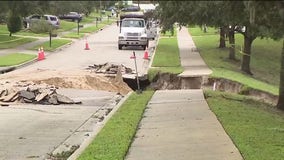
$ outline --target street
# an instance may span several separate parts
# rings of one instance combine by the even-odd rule
[[[59,105],[55,106],[51,105],[29,104],[17,103],[19,104],[10,104],[6,107],[0,107],[0,144],[0,159],[12,160],[19,159],[46,159],[50,153],[59,153],[70,150],[72,146],[80,145],[92,132],[96,131],[101,122],[107,114],[105,112],[117,107],[117,103],[122,97],[117,95],[118,91],[108,90],[107,87],[102,86],[99,81],[93,81],[106,90],[90,90],[90,88],[84,88],[84,83],[91,83],[81,81],[78,88],[75,87],[75,83],[70,82],[71,88],[73,84],[76,89],[58,89],[58,92],[70,97],[71,98],[82,102],[82,104],[76,105]],[[80,75],[84,74],[86,68],[90,65],[107,63],[122,64],[135,70],[134,60],[130,58],[134,50],[136,54],[138,71],[140,75],[146,73],[145,66],[143,71],[143,65],[147,64],[143,58],[144,54],[144,50],[139,47],[128,47],[118,51],[117,42],[118,28],[115,24],[109,26],[95,34],[88,35],[87,39],[75,40],[73,44],[53,53],[48,54],[45,59],[5,74],[0,75],[1,82],[16,80],[14,81],[28,81],[36,78],[40,80],[49,79],[55,85],[60,84],[56,80],[61,78],[66,80],[69,73],[70,79],[78,77],[74,74],[70,74],[73,70],[75,74],[81,71]],[[86,42],[89,44],[90,50],[84,50]],[[149,47],[153,47],[155,41],[150,41]],[[93,75],[95,78],[95,73],[88,73]],[[55,73],[50,75],[51,71]]]
[[[67,70],[86,69],[89,65],[98,64],[102,64],[107,62],[112,63],[118,64],[122,64],[133,69],[134,71],[135,67],[134,60],[130,58],[134,50],[137,58],[137,68],[139,75],[146,73],[146,70],[143,70],[143,65],[145,60],[143,58],[144,54],[144,50],[140,47],[127,47],[122,50],[118,50],[117,38],[119,30],[119,27],[114,24],[109,26],[95,34],[90,35],[85,39],[78,40],[70,46],[60,51],[53,53],[46,57],[46,60],[40,61],[32,65],[23,68],[15,72],[31,71],[39,69],[60,70]],[[154,41],[149,41],[149,49],[155,46]],[[90,50],[84,50],[87,39]]]

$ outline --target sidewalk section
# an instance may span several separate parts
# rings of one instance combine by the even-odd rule
[[[137,133],[126,158],[126,160],[210,160],[241,160],[243,159],[239,152],[220,124],[216,117],[209,108],[204,98],[202,90],[199,89],[195,90],[170,90],[156,91],[148,105]]]
[[[198,51],[193,41],[191,36],[189,35],[188,30],[186,27],[182,27],[181,30],[178,30],[177,34],[179,50],[180,52],[180,56],[181,64],[184,69],[184,72],[179,75],[181,77],[193,77],[210,75],[212,72],[203,60]]]

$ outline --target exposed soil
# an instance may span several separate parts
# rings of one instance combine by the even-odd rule
[[[167,90],[176,89],[200,89],[202,85],[203,82],[201,77],[179,77],[178,75],[166,73],[158,73],[154,79],[150,87],[156,90],[162,90],[169,89]]]
[[[220,78],[209,78],[208,81],[209,82],[205,84],[206,86],[212,88],[210,89],[216,90],[234,93],[250,96],[251,96],[259,100],[269,104],[276,105],[278,100],[278,96],[270,93],[252,88],[245,86],[242,84],[238,82],[226,79]]]
[[[86,89],[101,90],[113,92],[117,92],[123,95],[127,94],[131,90],[126,83],[123,82],[121,75],[117,78],[111,77],[107,77],[89,71],[81,70],[64,71],[46,70],[35,70],[33,71],[29,71],[18,73],[11,72],[4,75],[1,75],[0,79],[0,83],[6,85],[6,86],[15,84],[19,81],[31,81],[37,84],[41,84],[43,83],[55,86],[59,88],[65,88]]]
[[[177,75],[166,73],[159,73],[154,79],[150,86],[151,86],[151,88],[156,90],[160,90],[169,89],[167,90],[176,89],[197,89],[204,88],[234,93],[250,96],[258,100],[274,105],[276,105],[278,100],[278,96],[267,92],[247,87],[240,83],[233,81],[221,78],[196,77],[180,77]]]

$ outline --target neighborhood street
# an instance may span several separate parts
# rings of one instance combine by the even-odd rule
[[[133,51],[135,51],[137,60],[137,67],[139,75],[147,72],[143,68],[144,60],[143,58],[144,54],[144,50],[140,47],[127,47],[122,50],[118,50],[118,46],[117,42],[119,30],[119,27],[113,24],[94,34],[89,35],[84,38],[80,40],[75,40],[71,46],[65,47],[61,50],[51,54],[47,56],[45,60],[37,62],[34,64],[23,68],[14,72],[23,72],[27,71],[32,72],[37,69],[50,70],[69,70],[86,69],[90,65],[108,63],[106,62],[118,64],[122,64],[135,70],[134,60],[129,58],[132,56]],[[149,50],[152,50],[155,44],[154,41],[149,41]],[[86,39],[89,46],[90,50],[85,50]]]
[[[85,139],[89,138],[92,132],[97,132],[98,128],[104,123],[104,119],[113,108],[117,106],[118,102],[125,97],[117,94],[121,90],[110,89],[99,81],[95,85],[102,87],[97,90],[89,90],[87,82],[80,81],[80,79],[72,80],[69,87],[75,89],[58,89],[57,92],[83,103],[72,105],[53,105],[9,104],[9,106],[0,108],[0,131],[1,129],[0,141],[1,145],[0,150],[0,159],[46,159],[49,155],[71,150],[71,148],[80,145]],[[34,79],[43,80],[47,79],[52,83],[59,84],[59,82],[50,81],[50,78],[55,78],[70,79],[86,75],[95,77],[95,73],[86,70],[90,65],[107,63],[122,64],[135,70],[134,60],[130,58],[134,50],[136,54],[139,75],[145,74],[149,63],[149,59],[145,64],[144,55],[144,49],[137,47],[128,47],[118,51],[117,42],[117,38],[119,27],[113,24],[96,33],[88,35],[84,38],[79,40],[74,40],[72,44],[64,47],[53,53],[46,52],[45,59],[17,69],[11,72],[0,75],[0,80],[5,81],[19,80],[26,81]],[[154,41],[150,41],[149,47],[154,47]],[[88,43],[90,50],[85,50],[86,43]],[[21,46],[16,49],[21,52]],[[37,51],[28,51],[33,52],[37,55]],[[27,50],[22,47],[23,51]]]

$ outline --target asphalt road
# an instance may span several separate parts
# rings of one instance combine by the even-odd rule
[[[80,145],[96,128],[100,122],[98,118],[101,111],[107,108],[114,108],[116,105],[115,101],[116,97],[116,93],[101,91],[63,89],[58,91],[58,93],[63,93],[73,99],[82,101],[84,103],[80,105],[60,105],[56,106],[50,105],[33,105],[23,104],[11,105],[7,107],[0,107],[0,159],[5,160],[41,159],[46,159],[50,153],[58,149],[57,153],[67,150],[74,145]]]
[[[97,64],[103,64],[108,62],[116,64],[122,64],[135,70],[135,64],[133,59],[130,59],[134,51],[136,53],[137,69],[140,76],[147,72],[148,65],[149,60],[143,60],[144,52],[143,47],[124,47],[123,50],[118,50],[117,38],[119,30],[119,27],[113,24],[100,31],[95,34],[88,35],[84,38],[80,40],[76,40],[71,46],[68,46],[59,51],[48,55],[45,60],[39,61],[32,65],[23,68],[14,72],[21,72],[22,69],[25,70],[47,69],[56,70],[61,70],[84,69],[90,65]],[[156,43],[154,41],[150,41],[149,46],[149,52]],[[86,41],[88,43],[90,50],[85,50]]]

